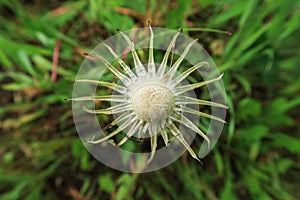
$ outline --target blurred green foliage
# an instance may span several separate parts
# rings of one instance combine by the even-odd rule
[[[296,0],[249,0],[245,1],[231,0],[218,1],[208,0],[169,0],[130,1],[122,0],[54,1],[18,1],[0,0],[0,67],[1,94],[0,120],[0,199],[222,199],[299,199],[300,181],[300,111],[300,2]],[[82,52],[93,48],[98,42],[116,33],[115,28],[125,30],[144,26],[149,18],[153,25],[174,29],[187,28],[185,33],[197,38],[213,57],[221,72],[225,72],[224,83],[227,90],[227,103],[230,108],[226,126],[217,145],[201,165],[186,155],[168,167],[155,172],[143,174],[130,174],[118,172],[103,165],[89,155],[77,135],[72,120],[71,105],[65,102],[64,98],[70,97],[72,92],[72,82],[83,59]],[[59,41],[61,41],[56,79],[51,78],[53,52]],[[233,32],[232,36],[209,32],[200,32],[201,28],[216,28]],[[194,146],[201,145],[199,140]]]

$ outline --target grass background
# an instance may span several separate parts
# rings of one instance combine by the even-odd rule
[[[217,1],[209,0],[111,0],[65,1],[49,0],[16,1],[0,0],[0,96],[0,133],[0,199],[172,199],[299,199],[300,183],[300,105],[300,2],[296,0],[250,0],[246,1],[230,0]],[[76,132],[72,118],[71,105],[63,100],[71,96],[72,88],[71,84],[83,59],[82,52],[92,48],[101,41],[116,33],[115,29],[127,30],[145,26],[148,19],[156,26],[172,29],[184,28],[184,33],[198,39],[214,59],[221,72],[226,72],[223,79],[227,92],[227,103],[230,107],[228,120],[218,143],[210,154],[203,160],[205,165],[200,165],[187,154],[166,168],[146,174],[134,174],[122,173],[104,166],[92,157],[83,146]],[[201,32],[199,28],[215,28],[232,32],[232,36],[208,32]],[[57,72],[57,77],[52,71],[55,48],[59,48]]]

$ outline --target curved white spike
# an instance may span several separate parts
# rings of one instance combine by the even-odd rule
[[[106,44],[103,45],[110,51],[110,52],[113,56],[118,62],[124,70],[126,74],[128,74],[132,80],[135,80],[133,81],[137,80],[137,77],[136,76],[126,64],[121,58],[120,60],[120,57],[115,53],[111,47]]]
[[[151,149],[151,153],[150,157],[147,161],[147,165],[148,164],[153,160],[155,153],[155,152],[157,148],[157,139],[156,126],[151,126],[149,127],[150,137]]]
[[[106,95],[104,96],[87,96],[71,98],[66,99],[66,100],[77,101],[85,101],[96,100],[103,101],[120,102],[126,102],[128,101],[128,97],[127,97],[123,95]]]
[[[201,82],[189,85],[186,85],[175,87],[174,91],[176,94],[177,95],[181,94],[188,91],[193,90],[200,87],[204,86],[216,81],[220,80],[222,78],[223,74],[222,73],[219,77],[206,81]]]
[[[77,79],[79,80],[75,80],[75,83],[79,82],[86,83],[98,84],[98,85],[107,87],[108,88],[112,89],[122,94],[125,94],[127,90],[127,88],[116,84],[114,83],[107,82],[101,81],[92,80],[84,79]]]
[[[125,113],[124,113],[120,115],[114,120],[107,125],[103,128],[102,129],[103,131],[114,126],[115,125],[133,116],[134,114],[135,113],[127,112]],[[102,132],[100,131],[98,131],[92,138],[91,140],[92,140],[97,136],[95,135]],[[116,146],[117,145],[113,142],[115,141],[108,141],[111,143]]]
[[[145,124],[141,124],[141,126],[139,128],[137,135],[137,136],[140,140],[142,137],[142,132],[144,125]]]
[[[106,59],[98,55],[90,54],[86,55],[89,56],[90,56],[102,62],[106,67],[107,68],[117,77],[118,77],[125,86],[129,86],[131,83],[131,79],[126,76],[113,67]]]
[[[149,48],[149,52],[148,69],[148,73],[150,77],[156,76],[155,75],[156,71],[155,67],[153,51],[154,39],[154,34],[151,26],[150,21],[148,21],[148,25],[150,32],[150,37]]]
[[[161,129],[161,131],[160,132],[166,146],[170,145],[169,144],[168,137],[168,135],[165,129]]]
[[[89,113],[98,114],[104,114],[108,115],[124,112],[130,110],[132,110],[132,106],[128,103],[124,103],[120,104],[113,106],[110,107],[105,109],[96,109],[96,110],[85,108],[87,107],[83,107],[84,110]]]
[[[135,122],[130,129],[126,135],[117,145],[119,147],[122,145],[130,138],[134,135],[143,122],[144,121],[135,121]]]
[[[203,100],[190,97],[186,96],[178,96],[176,99],[178,100],[174,103],[178,105],[189,104],[205,105],[209,106],[218,107],[222,108],[229,109],[229,107],[225,105],[218,103],[210,101]]]
[[[201,67],[205,66],[206,64],[209,68],[209,63],[207,61],[204,61],[200,62],[192,67],[191,67],[176,77],[173,82],[172,85],[176,86],[179,83],[183,80],[193,72],[200,68]]]
[[[182,145],[186,148],[192,157],[201,163],[202,163],[200,159],[199,159],[195,153],[186,141],[183,136],[175,125],[174,123],[170,123],[170,128],[169,126],[170,131],[174,136],[175,138],[179,140]]]
[[[166,68],[169,55],[172,49],[175,45],[176,40],[178,36],[179,36],[182,31],[182,29],[180,29],[173,37],[167,49],[162,62],[159,67],[157,72],[157,76],[159,77],[163,77]]]
[[[165,75],[165,77],[168,81],[168,82],[173,79],[173,76],[174,78],[176,71],[177,73],[178,68],[182,62],[183,60],[186,56],[192,46],[196,43],[197,43],[198,39],[196,39],[194,40],[188,44],[184,50],[184,51],[180,56],[178,59],[170,69]]]
[[[116,135],[122,131],[126,128],[136,120],[136,118],[131,119],[131,118],[127,120],[114,131],[113,132],[98,140],[87,140],[87,142],[93,144],[97,144],[107,140]]]
[[[111,128],[113,126],[119,123],[124,120],[129,118],[135,115],[133,112],[127,112],[123,113],[116,118],[116,119],[111,122],[104,128],[103,129]]]
[[[144,77],[146,75],[146,71],[145,68],[141,62],[137,54],[135,49],[134,44],[129,38],[126,34],[124,34],[121,30],[117,29],[117,30],[123,37],[127,43],[130,49],[134,60],[134,64],[136,69],[136,72],[139,77]]]
[[[225,123],[227,122],[222,119],[218,117],[216,117],[206,113],[198,111],[199,110],[196,110],[183,106],[180,108],[176,108],[173,110],[180,112],[184,112],[193,114],[208,118],[224,123]]]
[[[171,116],[171,119],[182,124],[188,128],[189,128],[198,134],[207,142],[208,146],[208,151],[210,151],[211,145],[210,139],[206,136],[204,132],[203,132],[191,121],[186,117],[184,115],[180,115],[180,119],[177,119],[176,116]]]

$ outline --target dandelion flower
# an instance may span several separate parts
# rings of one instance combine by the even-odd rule
[[[156,67],[153,54],[154,34],[151,26],[149,22],[150,39],[149,42],[149,55],[147,67],[143,65],[136,51],[134,44],[126,34],[119,30],[118,31],[126,42],[132,54],[134,65],[134,69],[130,68],[117,54],[110,46],[104,44],[106,48],[123,69],[124,73],[116,68],[105,58],[100,55],[92,54],[85,55],[103,63],[112,74],[119,79],[120,83],[97,81],[84,79],[76,80],[75,82],[97,83],[98,85],[109,88],[118,93],[104,96],[86,96],[67,99],[73,101],[96,100],[114,102],[113,106],[103,109],[91,109],[84,107],[83,109],[89,113],[110,115],[119,114],[108,126],[120,125],[115,130],[101,138],[96,140],[93,138],[87,141],[88,143],[97,144],[110,139],[123,131],[128,130],[125,136],[118,142],[114,143],[118,148],[122,145],[129,139],[136,135],[143,138],[146,134],[150,138],[151,148],[151,153],[147,163],[149,163],[153,160],[157,146],[157,139],[160,135],[167,146],[170,141],[169,135],[178,140],[186,149],[193,158],[201,162],[196,154],[189,145],[177,125],[182,125],[192,130],[205,140],[210,150],[210,138],[189,119],[181,113],[187,113],[219,121],[225,123],[223,119],[188,107],[189,104],[210,106],[222,108],[228,108],[225,105],[218,103],[195,98],[185,95],[186,92],[205,86],[221,79],[223,74],[217,77],[204,81],[186,85],[181,84],[189,75],[200,68],[209,67],[209,63],[205,61],[200,62],[177,75],[178,70],[189,51],[191,47],[197,43],[197,39],[189,43],[176,61],[169,68],[167,65],[171,52],[175,45],[177,38],[182,31],[178,31],[172,38],[169,44],[161,63]]]

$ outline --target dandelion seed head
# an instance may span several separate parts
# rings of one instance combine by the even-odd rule
[[[198,156],[190,146],[192,140],[190,139],[196,135],[189,135],[190,131],[203,138],[206,145],[206,149],[204,154],[210,151],[212,144],[210,137],[198,125],[199,117],[208,119],[223,124],[225,115],[216,116],[212,113],[210,114],[198,109],[201,106],[211,106],[213,111],[215,108],[228,109],[224,104],[206,100],[198,99],[193,92],[195,89],[213,84],[221,80],[222,76],[217,73],[201,81],[190,84],[186,79],[193,73],[203,68],[206,70],[211,67],[211,63],[201,59],[197,53],[191,67],[182,66],[184,61],[192,48],[197,45],[197,40],[190,39],[188,43],[180,41],[179,43],[183,49],[178,55],[176,60],[171,61],[173,58],[172,54],[177,41],[181,34],[181,30],[176,33],[172,32],[171,38],[159,40],[160,44],[167,44],[162,60],[156,60],[153,49],[155,49],[155,33],[150,25],[147,31],[148,39],[148,62],[144,64],[136,50],[138,45],[129,38],[128,34],[118,30],[120,36],[123,40],[132,57],[132,62],[128,63],[121,59],[120,52],[117,53],[116,48],[105,43],[101,46],[109,53],[109,57],[102,53],[87,54],[97,61],[103,63],[108,72],[114,76],[117,80],[107,81],[101,81],[85,79],[76,80],[75,83],[85,83],[96,84],[101,87],[110,89],[112,94],[101,96],[77,96],[69,99],[76,103],[84,101],[106,101],[112,106],[101,109],[91,109],[90,106],[85,106],[83,110],[90,114],[113,115],[113,120],[105,127],[116,127],[110,131],[102,131],[95,134],[89,133],[85,135],[85,140],[87,144],[92,144],[95,148],[100,146],[99,144],[103,142],[108,141],[120,150],[122,145],[135,136],[139,138],[150,138],[145,141],[150,143],[150,151],[147,155],[147,164],[150,165],[155,158],[155,153],[161,156],[162,149],[158,149],[158,139],[162,139],[169,150],[172,149],[172,144],[176,141],[184,147],[193,158],[201,162]],[[164,166],[178,157],[170,151],[167,156],[160,160],[160,164]],[[111,64],[115,60],[121,69]],[[191,115],[196,116],[195,120],[189,117]],[[115,150],[110,148],[108,155]],[[184,126],[188,131],[181,131]],[[92,137],[86,138],[86,135],[92,135]],[[166,37],[164,33],[159,37]],[[99,149],[98,155],[103,151]],[[119,135],[121,139],[115,138]],[[136,171],[126,169],[125,171]],[[214,135],[214,139],[219,137]],[[119,37],[116,41],[120,41]],[[201,53],[205,50],[201,49]],[[203,59],[208,57],[203,56]],[[154,167],[151,169],[158,169]]]

